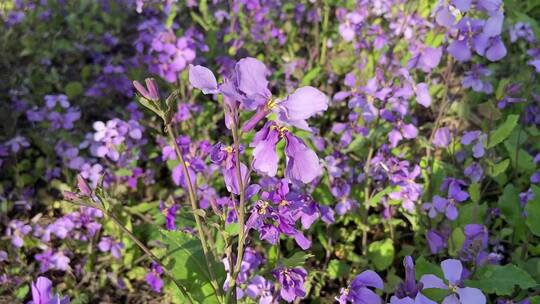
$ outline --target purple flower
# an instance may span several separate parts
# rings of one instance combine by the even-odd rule
[[[394,296],[392,296],[390,300],[390,304],[437,304],[433,301],[424,296],[421,292],[423,288],[423,284],[419,282],[419,283],[416,282],[415,273],[415,266],[412,257],[406,256],[403,262],[405,269],[405,281],[399,284]]]
[[[40,263],[40,273],[46,272],[50,269],[55,269],[63,271],[67,271],[70,267],[69,265],[70,259],[66,256],[61,251],[54,253],[52,249],[47,249],[41,253],[34,256],[35,260]]]
[[[6,230],[6,236],[11,238],[11,242],[13,246],[17,248],[21,248],[24,244],[24,242],[23,237],[32,231],[32,227],[29,225],[19,220],[13,220],[11,221],[10,221],[8,226]]]
[[[284,138],[286,143],[285,147],[286,165],[285,176],[291,180],[300,181],[304,183],[309,183],[322,174],[322,167],[318,158],[314,151],[308,148],[304,142],[299,138],[293,135],[286,127],[282,127],[273,122],[267,122],[263,128],[255,134],[255,137],[250,145],[255,148],[253,152],[254,159],[253,164],[253,168],[258,172],[267,174],[270,176],[275,176],[277,172],[278,160],[278,156],[276,150],[277,143]]]
[[[486,251],[488,246],[489,237],[487,229],[484,225],[478,224],[469,224],[464,226],[464,231],[465,239],[463,243],[462,248],[460,252],[460,259],[463,261],[472,261],[479,265],[480,265],[487,261],[489,256],[488,252]]]
[[[160,204],[160,209],[162,213],[165,217],[166,225],[166,229],[169,230],[175,230],[176,228],[176,221],[175,223],[176,218],[176,214],[178,209],[178,205],[174,202],[171,206],[167,206],[165,202],[161,201]]]
[[[290,268],[281,267],[273,271],[273,275],[278,281],[281,285],[280,294],[281,298],[288,302],[292,302],[296,299],[305,297],[306,291],[304,285],[307,275],[306,270],[300,267]]]
[[[261,62],[254,58],[249,57],[242,59],[236,63],[234,71],[229,79],[225,82],[218,85],[215,77],[209,69],[201,66],[195,66],[190,69],[190,82],[193,87],[200,89],[206,94],[210,94],[220,93],[231,100],[242,103],[243,107],[249,110],[256,110],[256,113],[246,122],[242,128],[243,132],[248,132],[255,127],[257,123],[263,119],[273,111],[277,113],[280,121],[297,127],[303,129],[310,130],[306,120],[314,115],[327,109],[328,105],[328,99],[321,91],[309,86],[299,88],[292,94],[282,100],[273,98],[272,94],[268,88],[268,82],[267,77],[270,73],[266,66]]]
[[[274,299],[273,294],[273,284],[261,276],[256,275],[250,281],[246,288],[246,293],[250,298],[254,299],[259,299],[259,304],[269,304],[273,303]]]
[[[426,236],[429,247],[432,254],[436,254],[438,253],[447,247],[447,242],[449,235],[450,234],[445,232],[447,231],[441,231],[429,230]]]
[[[510,41],[513,43],[520,39],[522,39],[526,41],[527,42],[532,43],[536,41],[536,38],[533,30],[530,24],[522,22],[517,22],[517,23],[510,27],[509,29]]]
[[[121,242],[117,242],[113,239],[110,237],[102,237],[100,243],[99,241],[98,248],[99,248],[101,252],[111,252],[111,255],[116,259],[120,259],[121,257],[121,251],[124,246]]]
[[[153,261],[152,263],[150,272],[146,274],[145,278],[146,282],[150,285],[151,289],[158,293],[162,291],[161,290],[164,284],[162,279],[161,278],[163,271],[162,267]]]
[[[460,179],[447,178],[443,183],[441,187],[441,191],[445,191],[448,190],[448,198],[444,198],[440,196],[434,195],[432,204],[436,211],[440,213],[444,213],[448,219],[453,220],[457,219],[458,213],[457,204],[465,201],[469,198],[469,194],[461,189],[466,183]]]
[[[447,303],[466,304],[470,303],[479,304],[486,304],[486,297],[478,288],[464,287],[462,278],[463,272],[463,266],[459,260],[452,259],[448,259],[441,262],[441,265],[446,283],[441,279],[433,274],[423,275],[419,281],[422,282],[425,289],[429,288],[433,288],[449,290],[452,293],[443,300],[443,303]]]
[[[218,88],[218,84],[216,79],[214,75],[208,68],[198,65],[196,66],[191,66],[189,70],[189,80],[192,86],[201,90],[205,94],[215,94],[219,92]]]
[[[415,138],[418,134],[418,129],[412,124],[408,124],[401,121],[399,121],[395,123],[393,130],[389,132],[388,137],[389,140],[391,144],[391,147],[396,147],[400,141],[404,138],[407,139],[411,139]]]
[[[393,184],[400,186],[400,190],[389,194],[389,198],[396,200],[402,200],[402,205],[408,212],[413,212],[415,208],[415,204],[419,199],[422,194],[422,186],[415,182],[416,178],[421,174],[421,169],[417,164],[409,173],[406,167],[396,172],[392,178]]]
[[[7,147],[11,150],[12,153],[16,153],[20,151],[20,150],[24,148],[29,148],[30,144],[26,138],[21,136],[16,136],[3,144],[3,145]]]
[[[475,162],[474,162],[469,165],[469,166],[465,168],[464,173],[467,177],[469,177],[472,182],[478,182],[482,179],[484,171],[483,171],[482,167],[479,163]]]
[[[58,294],[53,295],[52,288],[52,283],[47,277],[39,276],[36,281],[31,284],[32,297],[32,301],[28,302],[28,304],[69,304],[70,302],[69,297],[66,296],[63,298],[61,300]]]
[[[348,288],[342,288],[339,296],[335,299],[341,304],[345,304],[349,302],[356,304],[378,304],[382,303],[382,299],[374,292],[367,287],[371,287],[379,289],[383,289],[384,285],[383,281],[377,273],[371,270],[366,270],[355,277]]]
[[[476,158],[481,158],[484,154],[485,152],[484,145],[487,140],[487,135],[483,133],[480,131],[469,131],[464,133],[462,137],[461,143],[464,145],[470,145],[474,143],[472,150],[473,152],[473,156]]]
[[[485,78],[490,76],[492,73],[490,69],[483,66],[479,64],[474,64],[471,71],[465,72],[462,83],[464,88],[472,88],[476,92],[482,92],[490,95],[493,91],[493,87],[489,81],[485,80]]]
[[[211,159],[213,163],[222,165],[222,171],[226,187],[228,191],[234,194],[240,194],[240,187],[239,183],[235,149],[231,146],[225,146],[220,143],[213,146],[211,154]],[[245,185],[249,182],[248,170],[247,166],[240,162],[240,169],[241,179]],[[240,148],[240,153],[242,153],[244,149]]]
[[[408,63],[408,68],[411,69],[414,67],[416,67],[425,72],[428,73],[434,68],[438,66],[442,55],[442,49],[440,48],[424,47],[419,50],[414,52],[411,58]]]
[[[447,148],[450,143],[452,139],[452,137],[450,131],[448,127],[444,127],[442,128],[438,128],[435,132],[434,137],[432,142],[434,146],[441,148]]]

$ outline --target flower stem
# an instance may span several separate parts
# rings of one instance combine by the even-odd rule
[[[149,248],[144,245],[139,239],[120,222],[120,220],[103,208],[97,206],[91,206],[98,209],[109,219],[125,233],[138,247],[156,263],[162,268],[164,273],[179,289],[183,295],[189,303],[194,303],[186,289],[179,281],[175,279],[174,275],[168,270],[167,266],[164,265],[157,256],[154,255]],[[104,206],[103,202],[101,206]]]
[[[245,182],[242,177],[241,171],[240,152],[239,154],[240,147],[239,128],[237,123],[235,123],[232,130],[235,158],[236,173],[238,181],[239,189],[239,200],[238,217],[239,229],[237,249],[237,256],[235,264],[231,265],[232,273],[228,294],[233,290],[232,294],[236,294],[235,290],[236,288],[236,279],[240,271],[244,250],[246,233],[245,235]],[[236,301],[236,297],[234,297],[233,301]]]
[[[205,233],[203,229],[203,224],[200,216],[197,211],[198,208],[197,203],[197,195],[189,174],[187,166],[182,153],[176,141],[176,136],[173,127],[167,124],[166,129],[170,139],[171,144],[174,148],[177,156],[182,166],[184,176],[187,186],[189,201],[190,201],[193,213],[196,223],[197,230],[202,246],[203,251],[208,267],[209,275],[210,273],[211,284],[218,297],[221,297],[221,292],[214,273],[212,266],[214,260],[210,253],[208,249],[208,244]]]

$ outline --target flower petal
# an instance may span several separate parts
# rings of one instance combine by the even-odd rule
[[[292,94],[285,99],[280,105],[285,111],[284,115],[287,121],[305,120],[319,112],[325,111],[328,107],[328,99],[324,93],[315,88],[310,86],[309,86],[299,88]]]
[[[218,92],[218,88],[217,81],[214,75],[208,68],[198,65],[196,66],[191,66],[189,70],[189,78],[190,84],[194,87],[199,89],[205,94],[214,94]]]
[[[420,282],[422,282],[424,290],[425,289],[433,288],[444,289],[448,289],[448,287],[444,284],[443,280],[436,276],[432,274],[427,274],[429,275],[423,275],[420,280]]]
[[[462,270],[463,272],[463,267],[461,261],[454,259],[448,259],[441,262],[441,266],[444,274],[444,276],[450,283],[455,284],[461,280]]]
[[[355,277],[351,284],[352,287],[365,286],[374,287],[379,289],[383,289],[384,288],[384,284],[382,280],[379,275],[375,272],[371,270],[366,270]]]
[[[485,304],[486,302],[486,298],[484,294],[479,289],[475,288],[466,287],[464,288],[458,288],[457,291],[459,298],[461,304]]]

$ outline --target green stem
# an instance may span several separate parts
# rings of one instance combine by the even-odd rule
[[[241,262],[242,264],[246,236],[245,231],[245,185],[244,181],[242,177],[241,171],[240,152],[239,154],[240,147],[239,128],[237,123],[235,123],[232,130],[235,158],[236,173],[240,190],[239,193],[240,199],[238,211],[238,217],[239,229],[237,251],[237,256],[234,268],[231,264],[232,273],[228,295],[232,290],[235,295],[236,283],[236,279],[241,269]],[[236,301],[236,297],[234,297],[233,301]]]
[[[453,62],[452,58],[448,57],[446,66],[444,74],[444,79],[445,83],[443,95],[440,109],[437,116],[432,130],[429,138],[428,143],[430,143],[434,140],[435,133],[439,126],[446,109],[449,104],[448,95],[452,72]],[[426,169],[428,173],[428,176],[431,176],[434,159],[432,156],[432,149],[429,144],[426,148]],[[426,193],[430,198],[432,195],[432,186],[431,181],[428,181],[427,189]]]
[[[196,223],[197,231],[201,242],[204,255],[206,261],[208,265],[208,269],[210,276],[211,280],[211,284],[218,297],[221,297],[221,292],[214,273],[212,266],[214,259],[210,257],[210,253],[208,249],[208,245],[202,223],[201,218],[197,211],[198,210],[197,201],[197,195],[190,177],[188,169],[182,153],[176,141],[176,136],[172,126],[167,124],[166,129],[170,139],[170,141],[174,148],[177,156],[182,166],[183,173],[187,184],[189,201],[190,201],[193,213]]]
[[[322,37],[320,42],[321,44],[321,51],[319,60],[319,64],[322,65],[324,64],[326,60],[327,46],[327,36],[329,21],[330,8],[326,0],[325,2],[323,14],[322,33]]]
[[[367,230],[368,223],[368,216],[369,208],[368,204],[370,199],[369,188],[370,190],[370,182],[369,173],[371,160],[374,152],[374,145],[372,144],[369,150],[367,159],[364,168],[365,181],[364,192],[364,203],[360,207],[361,217],[361,221],[364,227],[362,227],[362,253],[364,256],[367,255],[368,229]]]
[[[113,215],[103,208],[98,208],[115,224],[146,254],[156,263],[163,269],[163,273],[176,285],[184,296],[188,301],[190,303],[194,303],[187,291],[185,287],[177,280],[176,280],[174,276],[162,262],[152,253],[150,249],[143,244],[134,234],[130,231]]]

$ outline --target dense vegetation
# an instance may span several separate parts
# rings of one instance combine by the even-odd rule
[[[427,304],[540,303],[540,37],[540,2],[533,0],[212,0],[6,0],[0,6],[0,303],[294,303]]]

